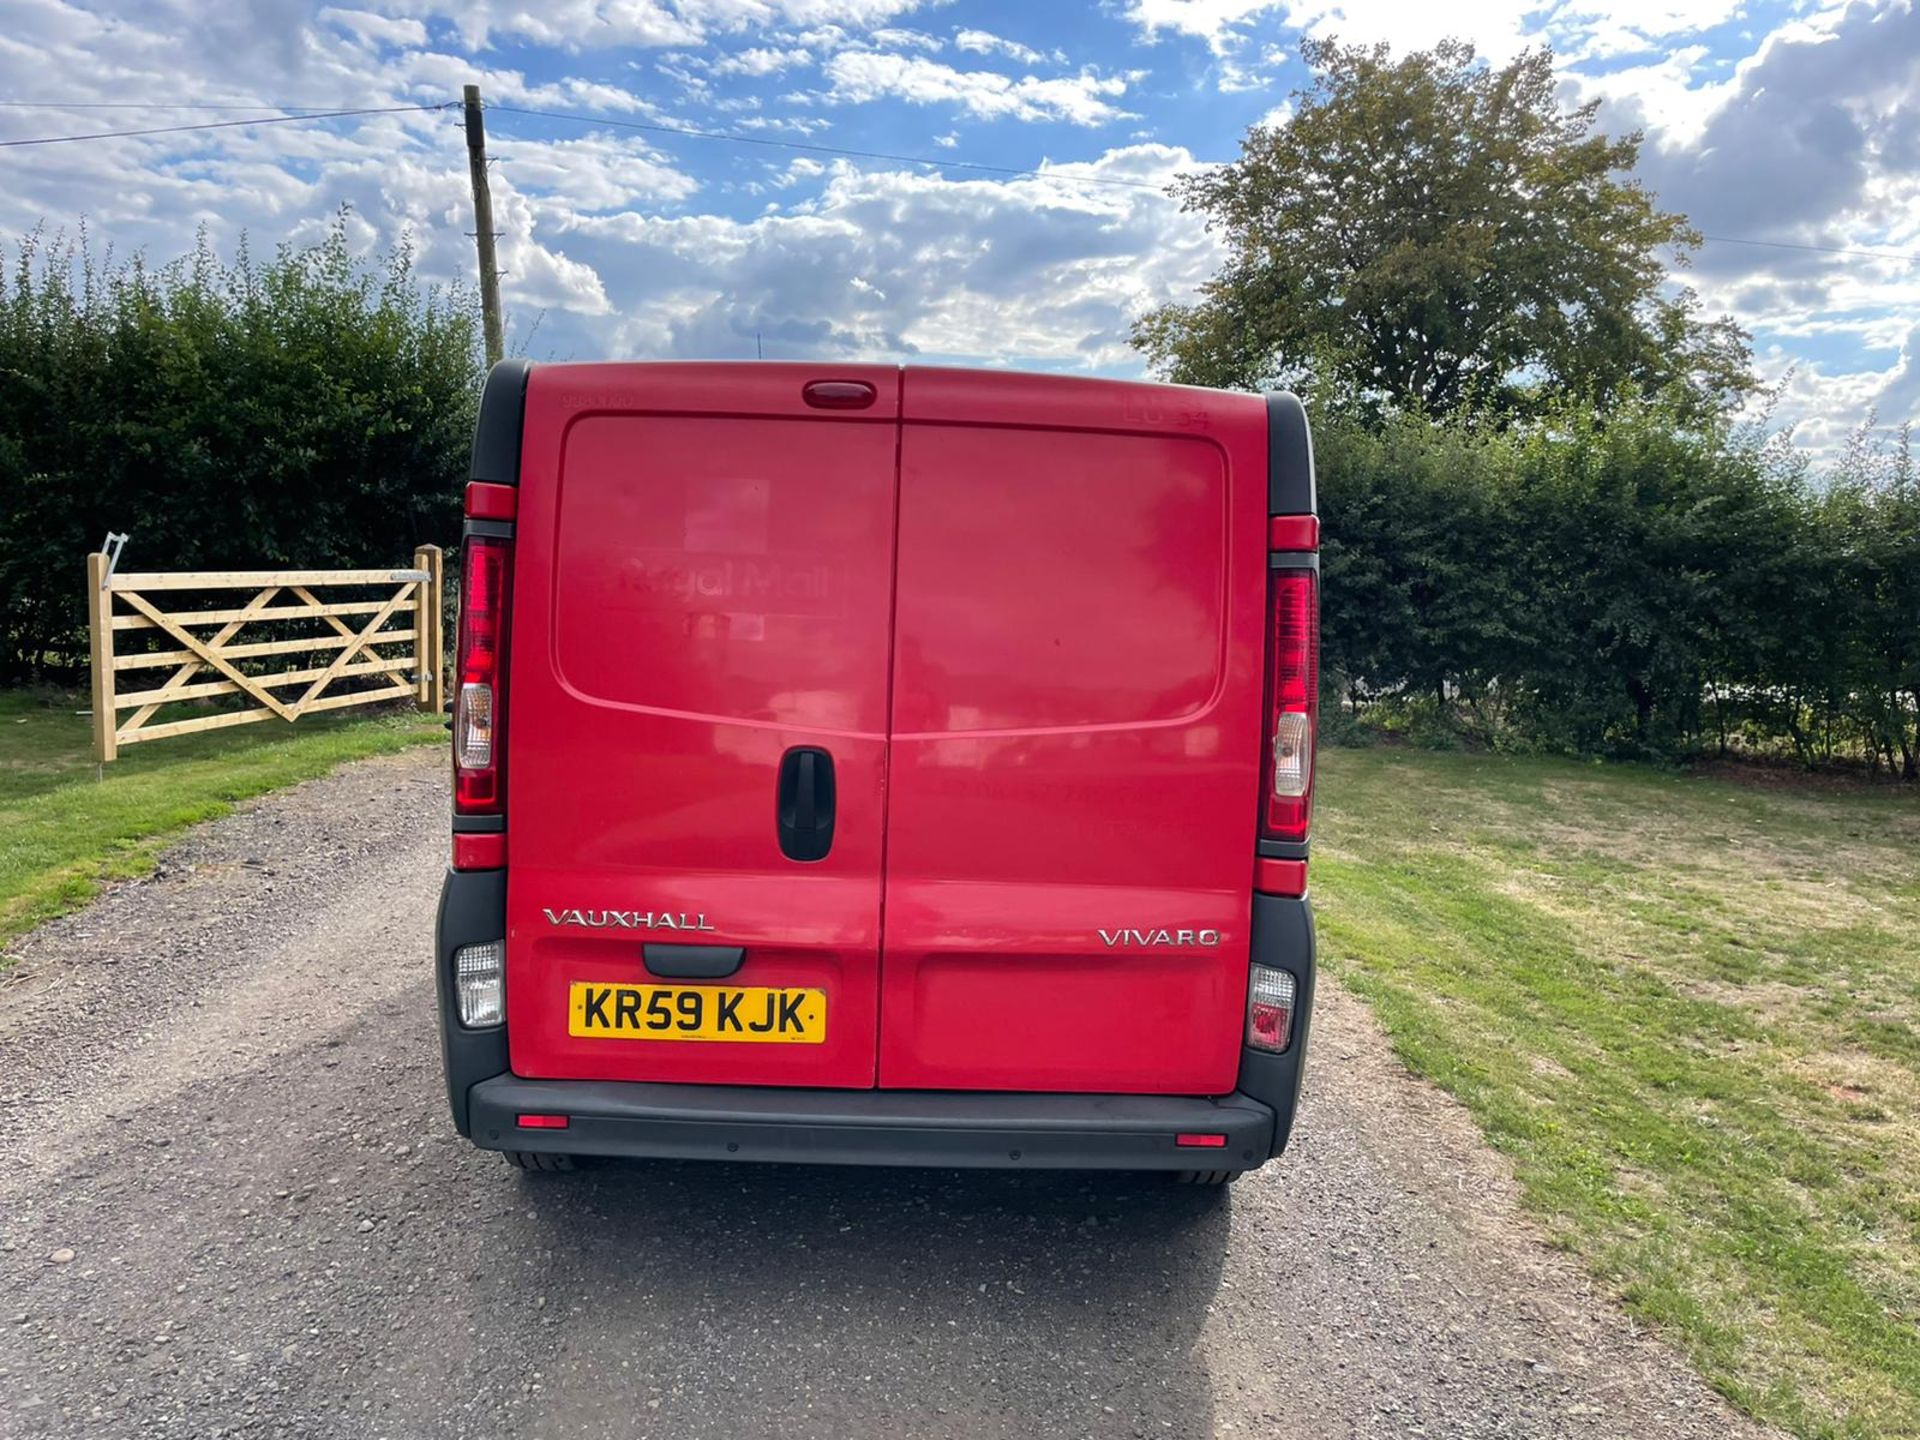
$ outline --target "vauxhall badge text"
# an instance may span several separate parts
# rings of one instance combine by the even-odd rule
[[[556,926],[579,926],[589,928],[635,928],[710,932],[715,930],[703,912],[691,915],[683,912],[649,912],[614,910],[549,909],[543,911],[550,924]]]

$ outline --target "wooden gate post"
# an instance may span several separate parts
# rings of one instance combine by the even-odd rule
[[[443,555],[439,546],[427,545],[416,549],[413,568],[427,572],[428,579],[420,583],[416,601],[416,699],[420,708],[429,713],[439,714],[445,709],[444,642],[442,627],[443,584]]]
[[[115,760],[117,752],[117,721],[112,628],[112,591],[108,589],[110,559],[106,553],[96,552],[87,556],[87,597],[89,620],[92,681],[92,733],[94,754],[97,762],[103,764]]]

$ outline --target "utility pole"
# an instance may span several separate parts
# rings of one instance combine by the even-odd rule
[[[473,194],[486,356],[489,367],[501,361],[504,352],[494,228],[485,143],[483,109],[478,84],[464,85],[465,130]]]

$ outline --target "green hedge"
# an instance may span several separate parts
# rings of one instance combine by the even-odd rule
[[[1500,745],[1590,753],[1676,755],[1741,746],[1790,751],[1808,762],[1862,757],[1912,777],[1920,755],[1920,498],[1906,442],[1853,446],[1829,474],[1807,472],[1781,437],[1701,430],[1656,403],[1612,408],[1604,422],[1572,410],[1521,430],[1415,419],[1317,422],[1325,532],[1324,666],[1334,702],[1328,720],[1411,719]],[[0,680],[76,677],[86,662],[81,561],[109,529],[131,531],[126,564],[138,569],[399,564],[423,541],[452,545],[481,366],[467,298],[420,287],[404,247],[376,265],[352,255],[345,215],[318,246],[223,264],[204,242],[169,267],[95,261],[83,246],[30,239],[0,265]]]
[[[1736,748],[1788,750],[1808,762],[1866,758],[1913,779],[1920,756],[1920,501],[1905,433],[1887,445],[1855,444],[1829,472],[1811,473],[1781,435],[1691,430],[1656,404],[1592,416],[1570,414],[1523,432],[1403,418],[1378,426],[1323,421],[1318,434],[1324,531],[1324,670],[1339,716],[1431,721],[1495,744],[1586,753],[1677,755]]]
[[[344,214],[319,245],[282,249],[271,262],[219,261],[203,238],[190,255],[162,268],[95,258],[85,247],[36,235],[0,260],[0,599],[0,681],[73,678],[85,664],[83,560],[109,529],[131,533],[124,564],[131,569],[381,566],[407,563],[418,543],[453,544],[481,368],[471,307],[464,296],[420,287],[404,246],[375,263],[353,256]]]

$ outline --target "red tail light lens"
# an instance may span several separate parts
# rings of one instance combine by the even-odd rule
[[[1305,841],[1310,824],[1317,715],[1319,626],[1317,572],[1309,569],[1281,569],[1271,572],[1268,693],[1269,697],[1263,785],[1263,834],[1270,839]]]
[[[459,684],[454,709],[455,809],[464,814],[499,814],[504,810],[504,737],[507,619],[511,579],[511,547],[505,539],[469,537],[464,548],[457,662]]]

